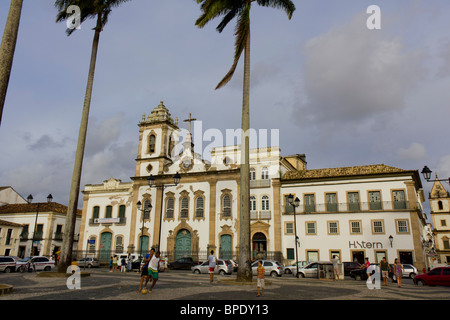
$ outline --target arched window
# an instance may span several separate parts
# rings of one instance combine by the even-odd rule
[[[256,211],[256,198],[255,196],[251,196],[250,199],[250,211]]]
[[[203,196],[198,196],[196,200],[196,205],[195,214],[196,218],[203,218],[204,214],[204,200]]]
[[[223,197],[222,204],[222,213],[223,217],[231,217],[231,199],[230,195],[226,195]]]
[[[442,201],[438,201],[438,208],[439,210],[443,210],[443,205]]]
[[[166,212],[166,219],[173,219],[174,217],[174,198],[169,198],[167,199]]]
[[[251,168],[250,171],[250,176],[249,178],[252,182],[252,180],[256,180],[256,170],[255,168]]]
[[[144,217],[145,219],[149,219],[150,215],[150,209],[151,201],[147,199],[144,202],[144,207],[143,205],[144,213]]]
[[[154,153],[156,148],[156,136],[152,134],[151,136],[150,134],[149,141],[149,153]]]
[[[269,171],[267,167],[263,167],[261,173],[261,179],[264,180],[269,179]]]
[[[261,210],[263,211],[267,211],[271,210],[269,208],[269,197],[266,195],[262,197]]]
[[[180,217],[183,218],[188,218],[189,210],[189,201],[188,197],[183,197],[181,200],[181,208]]]

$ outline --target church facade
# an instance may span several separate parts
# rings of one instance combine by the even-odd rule
[[[333,255],[338,255],[342,261],[363,261],[365,256],[375,263],[386,256],[391,263],[396,257],[417,267],[424,265],[424,250],[422,244],[425,221],[422,205],[424,198],[418,172],[380,165],[308,170],[304,155],[282,156],[279,146],[268,146],[250,150],[250,208],[252,257],[274,259],[286,264],[294,262],[297,258],[305,261],[330,260]],[[95,255],[105,262],[112,255],[141,255],[153,247],[168,255],[170,262],[186,255],[196,260],[204,260],[211,249],[221,257],[236,259],[239,246],[239,226],[240,150],[238,146],[222,146],[211,149],[211,159],[207,161],[194,151],[191,122],[196,120],[189,117],[189,129],[181,145],[178,121],[173,119],[162,101],[148,117],[144,115],[139,125],[139,146],[136,159],[136,172],[129,183],[112,178],[96,185],[86,185],[83,191],[84,197],[79,246],[79,250],[89,255]],[[288,201],[289,194],[300,200],[300,205],[295,208]]]

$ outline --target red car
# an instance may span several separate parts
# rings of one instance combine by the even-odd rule
[[[425,274],[416,275],[415,279],[414,280],[415,284],[419,285],[420,286],[429,285],[433,285],[450,286],[450,267],[437,267]]]

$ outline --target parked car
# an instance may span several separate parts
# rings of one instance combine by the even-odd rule
[[[350,277],[356,280],[364,280],[364,281],[368,279],[367,272],[368,271],[364,268],[360,269],[351,270],[350,273]],[[394,265],[390,265],[391,267],[389,271],[389,278],[391,278],[393,282],[396,282],[395,277],[393,271],[394,271],[393,266]],[[383,281],[383,278],[381,270],[379,270],[380,281]],[[378,267],[378,263],[374,263],[370,265]],[[375,270],[372,270],[371,274],[375,274]]]
[[[350,272],[353,270],[357,270],[361,269],[361,264],[357,262],[343,262],[344,264],[344,275],[346,276],[350,276]]]
[[[215,269],[215,273],[218,273],[222,275],[226,274],[228,275],[232,274],[233,270],[233,265],[231,261],[229,260],[218,259],[218,268]],[[200,274],[204,274],[209,273],[209,262],[207,261],[199,265],[193,266],[191,269],[193,273]]]
[[[308,264],[304,267],[298,270],[299,273],[299,277],[306,278],[318,278],[318,261],[314,262],[312,262]],[[293,274],[296,278],[297,274],[297,270],[294,269]]]
[[[287,274],[294,274],[294,273],[296,270],[296,264],[295,262],[292,264],[284,267],[284,273]],[[311,262],[305,261],[298,261],[298,267],[299,269],[303,268],[309,264]]]
[[[77,261],[79,267],[89,267],[87,268],[96,267],[100,267],[100,263],[98,259],[96,258],[92,258],[86,257],[88,258],[83,258]]]
[[[414,279],[414,283],[419,286],[430,285],[450,286],[450,267],[439,267],[433,269],[425,274],[421,274],[417,275]]]
[[[199,264],[200,263],[195,261],[190,257],[185,257],[177,260],[168,264],[168,268],[171,269],[190,270],[191,270],[192,267]]]
[[[251,264],[252,269],[252,273],[253,275],[257,275],[258,261],[261,261],[263,266],[265,270],[265,275],[269,275],[273,277],[277,277],[277,276],[281,277],[284,271],[284,267],[278,262],[273,260],[257,260]]]
[[[10,273],[11,272],[16,270],[16,263],[13,257],[5,256],[0,256],[0,272]]]
[[[403,273],[403,277],[408,277],[412,279],[416,278],[415,277],[418,273],[417,268],[410,264],[403,264],[404,269]]]
[[[22,271],[20,272],[31,271],[51,271],[51,270],[55,265],[55,261],[49,259],[49,258],[41,256],[34,256],[32,257],[28,257],[21,260],[16,263],[16,271]]]
[[[238,263],[233,260],[230,259],[229,261],[230,261],[233,267],[233,271],[236,272],[238,269]]]

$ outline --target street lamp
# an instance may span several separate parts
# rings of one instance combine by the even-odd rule
[[[392,249],[393,245],[393,239],[394,239],[392,235],[390,235],[389,238],[390,244]]]
[[[148,184],[150,188],[156,187],[154,188],[156,188],[160,187],[162,190],[161,194],[160,215],[160,222],[158,240],[158,250],[160,250],[161,236],[161,231],[163,215],[163,209],[164,193],[164,189],[167,187],[171,187],[176,186],[180,183],[181,177],[181,175],[177,172],[173,177],[173,179],[174,183],[169,185],[170,184],[165,184],[155,185],[155,177],[151,174],[148,178]]]
[[[423,175],[424,179],[428,182],[443,181],[447,181],[450,185],[450,177],[446,179],[439,179],[431,180],[431,175],[432,171],[426,166],[425,165],[421,172]]]
[[[38,220],[39,209],[40,203],[37,203],[37,207],[36,214],[34,230],[32,244],[31,255],[34,255],[34,246],[36,239],[37,224]],[[27,198],[27,203],[30,204],[31,204],[33,200],[33,196],[30,194]],[[50,203],[52,202],[53,198],[51,194],[50,193],[47,197],[47,202]]]
[[[288,199],[288,203],[293,206],[294,214],[294,224],[295,240],[295,244],[296,264],[296,271],[297,269],[296,277],[299,278],[299,272],[298,267],[299,269],[298,262],[298,247],[297,243],[298,241],[296,223],[296,214],[295,209],[300,205],[300,201],[298,197],[295,198],[295,200],[294,200],[294,196],[291,194],[289,194]]]
[[[136,205],[138,210],[142,212],[142,224],[140,246],[140,260],[142,257],[142,250],[143,244],[144,228],[145,214],[146,212],[150,213],[152,208],[151,202],[148,206],[145,206],[145,204],[143,209],[142,210],[142,204],[139,200]]]

